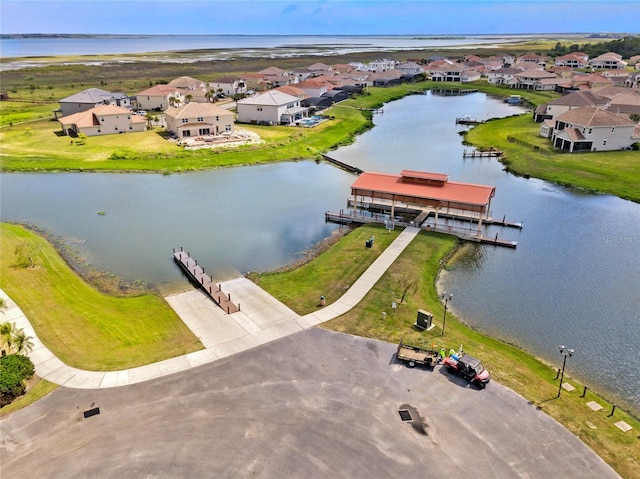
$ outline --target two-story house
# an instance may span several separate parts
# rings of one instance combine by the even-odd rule
[[[585,53],[579,52],[573,52],[557,57],[554,62],[554,66],[561,67],[568,67],[573,69],[578,68],[584,68],[588,66],[588,57]]]
[[[625,69],[628,63],[622,60],[622,56],[616,53],[612,52],[608,52],[589,60],[589,65],[594,69]]]
[[[82,133],[88,136],[94,136],[138,132],[145,131],[146,120],[145,118],[132,112],[130,109],[113,105],[101,105],[96,107],[59,118],[58,120],[65,135],[76,136]]]
[[[264,93],[237,101],[236,105],[237,117],[238,122],[268,125],[292,124],[296,121],[308,115],[308,108],[301,106],[299,98],[276,90],[271,90]]]
[[[202,103],[188,103],[175,107],[170,107],[165,112],[166,127],[168,131],[172,133],[179,138],[194,137],[201,136],[218,135],[224,132],[233,132],[234,128],[234,113],[215,105]]]
[[[614,113],[595,107],[583,107],[570,110],[556,117],[552,137],[552,141],[555,148],[571,152],[584,151],[609,151],[627,148],[640,139],[640,131],[636,132],[637,126],[628,116]]]
[[[89,110],[102,105],[112,105],[127,108],[131,108],[131,103],[130,99],[126,94],[119,92],[114,93],[96,88],[90,88],[60,100],[59,101],[59,108],[55,111],[55,115],[67,116],[72,114]]]
[[[173,87],[163,84],[158,84],[137,94],[136,98],[140,109],[150,111],[163,111],[171,106],[175,106],[184,102],[184,92],[178,88]]]

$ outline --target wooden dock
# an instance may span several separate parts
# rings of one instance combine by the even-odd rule
[[[463,158],[500,158],[504,153],[500,150],[493,150],[481,151],[473,149],[468,151],[465,149],[463,152]]]
[[[178,263],[193,283],[198,285],[219,307],[229,314],[240,311],[240,304],[234,304],[231,300],[231,295],[223,292],[220,285],[214,282],[212,277],[206,274],[203,267],[199,266],[196,260],[190,256],[190,253],[184,251],[181,246],[180,250],[173,249],[174,260]]]
[[[431,90],[432,94],[443,96],[456,96],[469,94],[478,92],[478,90],[476,89],[449,88],[435,88]]]
[[[474,125],[486,123],[485,122],[484,120],[480,120],[468,117],[464,116],[466,117],[458,117],[455,122],[456,124],[467,125]]]
[[[364,170],[345,163],[333,158],[323,154],[322,156],[324,160],[329,162],[333,164],[346,171],[359,175],[364,172]]]

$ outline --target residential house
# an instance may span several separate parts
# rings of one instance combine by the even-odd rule
[[[463,65],[458,63],[450,63],[439,66],[428,66],[426,71],[430,74],[432,81],[451,82],[461,82],[463,74],[467,68]]]
[[[258,72],[271,87],[275,87],[282,86],[297,82],[297,78],[293,75],[291,75],[287,72],[277,67],[269,67]]]
[[[177,88],[164,84],[159,84],[140,92],[135,96],[140,109],[148,111],[163,111],[171,106],[183,103],[184,99],[183,91]]]
[[[383,72],[394,69],[395,65],[395,61],[387,59],[381,59],[372,61],[368,65],[368,70],[372,72],[378,73]]]
[[[224,132],[232,132],[234,129],[234,114],[231,112],[216,105],[200,103],[187,103],[176,107],[170,107],[165,112],[166,127],[168,131],[180,138],[214,135],[219,135]]]
[[[628,65],[636,67],[634,68],[636,69],[640,69],[640,55],[635,55],[631,57],[630,56],[628,63]]]
[[[207,86],[206,82],[187,76],[181,76],[169,82],[168,86],[176,88],[185,91],[202,90],[206,90]]]
[[[481,74],[480,72],[476,70],[467,69],[462,72],[461,78],[461,82],[468,82],[477,81],[481,79]]]
[[[82,134],[89,136],[95,136],[145,131],[146,119],[140,115],[135,114],[128,108],[108,104],[110,105],[101,105],[88,110],[75,113],[59,118],[62,129],[65,135],[75,136]]]
[[[395,65],[395,69],[398,70],[404,74],[412,75],[416,75],[420,74],[424,72],[423,66],[418,64],[414,62],[406,62]]]
[[[296,85],[297,86],[290,85],[286,85],[288,86],[276,87],[271,91],[278,91],[289,95],[294,96],[302,100],[308,97],[304,90],[300,88]]]
[[[526,54],[521,56],[516,59],[515,66],[519,66],[521,65],[526,67],[529,66],[535,66],[544,68],[547,62],[546,58],[538,54]]]
[[[59,108],[54,112],[56,117],[59,114],[64,117],[72,114],[89,110],[102,105],[112,105],[127,108],[131,108],[131,103],[130,99],[126,94],[118,92],[114,93],[96,88],[90,88],[60,100],[59,101]]]
[[[599,108],[606,109],[609,103],[608,99],[594,94],[591,90],[577,91],[569,93],[551,101],[545,105],[541,105],[541,108],[537,108],[533,118],[537,122],[541,122],[546,119],[552,119],[572,109],[581,108],[587,106],[595,106]]]
[[[232,76],[224,76],[215,79],[208,84],[210,91],[213,91],[216,96],[222,94],[226,96],[232,96],[238,94],[244,94],[247,90],[247,82],[242,77]]]
[[[491,71],[486,72],[487,79],[488,83],[492,84],[505,85],[512,85],[516,83],[515,75],[524,71],[520,68],[504,67],[499,69]]]
[[[627,116],[614,113],[595,107],[583,107],[570,110],[556,117],[552,139],[554,147],[568,152],[587,151],[610,151],[628,148],[640,139],[640,131],[635,122],[631,120]]]
[[[634,72],[630,74],[629,74],[625,80],[624,84],[626,88],[636,89],[640,88],[640,72]]]
[[[333,85],[322,77],[318,77],[316,78],[312,78],[296,84],[295,87],[303,91],[306,98],[313,97],[317,97],[322,96],[322,94],[333,89]]]
[[[298,97],[286,94],[276,90],[271,90],[264,93],[248,98],[243,99],[236,102],[237,116],[238,123],[250,123],[267,125],[292,124],[296,121],[308,115],[308,108],[301,106],[301,101]]]
[[[622,56],[616,53],[612,52],[608,52],[589,60],[589,65],[594,69],[625,69],[628,63],[622,60]]]
[[[554,90],[556,85],[560,80],[556,74],[544,70],[528,69],[514,75],[516,80],[513,86],[514,88],[532,90]],[[552,80],[551,82],[542,80]]]
[[[571,84],[572,88],[577,89],[591,89],[609,86],[613,86],[613,81],[609,78],[597,73],[590,74],[575,74],[571,79]]]
[[[554,66],[560,67],[579,68],[584,68],[588,66],[588,57],[585,53],[579,52],[573,52],[557,57],[554,62]]]

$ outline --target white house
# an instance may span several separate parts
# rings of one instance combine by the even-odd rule
[[[486,74],[488,83],[492,84],[505,85],[513,85],[516,81],[515,75],[522,72],[523,70],[519,68],[508,67],[504,67],[499,69],[491,71],[487,71]]]
[[[300,119],[308,115],[308,108],[302,107],[299,98],[276,90],[272,90],[255,96],[237,101],[236,105],[237,117],[238,122],[243,123],[250,123],[268,125],[291,124]]]
[[[554,147],[570,152],[583,151],[609,151],[627,148],[640,139],[640,131],[636,131],[636,124],[625,115],[617,114],[595,107],[583,107],[570,110],[556,117],[552,140]]]
[[[516,81],[514,84],[514,88],[533,90],[554,90],[555,86],[560,80],[559,76],[554,73],[543,70],[529,69],[514,75]]]
[[[399,64],[395,66],[395,70],[396,69],[407,75],[416,75],[424,72],[423,66],[418,64],[414,62],[405,62]]]
[[[557,57],[554,62],[554,66],[559,67],[579,68],[583,68],[588,66],[588,55],[581,52],[573,52]]]
[[[395,61],[387,59],[380,59],[372,61],[368,65],[368,70],[372,72],[384,72],[395,68]]]
[[[132,112],[130,109],[113,105],[102,105],[89,110],[76,113],[62,117],[58,120],[61,125],[63,132],[67,135],[73,135],[84,134],[88,136],[94,136],[116,134],[135,132],[140,132],[145,130],[146,120],[145,118]]]
[[[209,87],[215,94],[221,93],[227,96],[232,96],[236,94],[242,94],[247,92],[247,83],[243,78],[232,76],[224,76],[226,77],[221,77],[214,80],[209,83]]]
[[[188,103],[175,107],[170,107],[165,111],[166,129],[180,138],[214,135],[218,135],[224,132],[232,132],[234,128],[234,113],[213,104],[195,103]]]
[[[622,60],[622,56],[616,53],[612,52],[608,52],[589,60],[589,64],[592,68],[597,69],[625,69],[628,63]]]
[[[162,111],[175,104],[181,104],[184,100],[184,96],[183,91],[177,88],[162,84],[158,84],[137,94],[136,98],[140,109],[150,111]]]

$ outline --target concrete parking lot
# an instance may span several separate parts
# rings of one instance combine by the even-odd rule
[[[494,382],[480,391],[437,367],[434,371],[408,368],[395,360],[393,344],[312,328],[190,370],[125,387],[101,389],[73,389],[61,387],[32,406],[3,418],[0,424],[0,474],[3,479],[31,477],[48,478],[101,477],[334,478],[454,477],[459,478],[613,478],[619,476],[575,436],[515,393]],[[99,407],[99,414],[84,419],[84,412]],[[403,423],[399,412],[406,409],[412,420]]]

